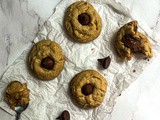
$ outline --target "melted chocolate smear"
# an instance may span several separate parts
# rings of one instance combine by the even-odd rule
[[[139,52],[143,49],[140,47],[140,39],[132,36],[133,35],[128,34],[126,35],[122,38],[122,41],[126,47],[130,48],[133,52]]]
[[[102,59],[98,59],[99,62],[105,70],[106,69],[109,67],[111,60],[110,56],[107,57]]]
[[[70,120],[70,115],[68,111],[66,110],[64,110],[61,115],[57,118],[55,119],[66,120]]]

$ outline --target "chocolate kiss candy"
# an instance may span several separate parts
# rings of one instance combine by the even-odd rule
[[[45,57],[47,58],[43,58],[41,62],[41,65],[42,67],[50,70],[51,69],[54,67],[55,61],[50,57]]]
[[[83,86],[81,90],[83,94],[87,96],[88,95],[92,94],[94,89],[94,88],[91,84],[87,84]]]
[[[64,110],[61,115],[57,118],[55,119],[66,120],[70,120],[70,115],[68,111],[66,110]]]
[[[102,59],[98,59],[99,62],[105,70],[106,69],[109,67],[111,60],[111,59],[108,55],[108,57]]]
[[[88,25],[90,22],[90,16],[88,14],[84,13],[80,14],[78,17],[78,21],[83,25]]]

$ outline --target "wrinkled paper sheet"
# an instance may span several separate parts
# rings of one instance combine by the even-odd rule
[[[160,50],[160,45],[157,39],[156,42],[156,36],[142,21],[138,21],[139,23],[139,31],[147,35],[153,47],[154,57],[148,61],[143,59],[142,56],[138,55],[128,62],[123,62],[118,59],[116,55],[114,50],[113,43],[116,33],[121,26],[128,22],[132,21],[134,18],[130,11],[122,5],[114,1],[95,0],[89,1],[93,5],[100,15],[102,19],[102,30],[100,36],[95,40],[89,43],[85,44],[80,44],[73,41],[67,35],[63,25],[64,14],[68,6],[77,0],[62,0],[56,8],[54,13],[46,22],[42,27],[34,41],[37,42],[43,39],[50,39],[56,42],[61,46],[66,57],[65,67],[59,76],[55,79],[51,81],[40,81],[32,75],[28,68],[27,64],[28,56],[30,50],[32,46],[23,52],[21,56],[13,63],[5,73],[0,83],[0,99],[1,101],[0,106],[11,114],[15,116],[15,112],[9,109],[8,105],[4,101],[4,91],[9,82],[16,80],[27,84],[30,91],[30,97],[31,101],[27,110],[23,112],[22,116],[21,116],[23,120],[55,120],[63,110],[69,110],[71,115],[71,120],[109,120],[113,107],[115,103],[115,99],[134,81],[135,81],[145,68],[149,64],[155,59],[157,55]],[[106,94],[105,98],[102,104],[98,107],[93,109],[89,109],[85,110],[80,108],[71,100],[69,92],[69,83],[73,76],[81,71],[88,69],[93,69],[99,71],[106,79],[108,83],[108,90]],[[107,70],[102,69],[98,63],[97,59],[106,57],[107,56],[111,56],[111,64]],[[136,72],[132,71],[136,70]]]

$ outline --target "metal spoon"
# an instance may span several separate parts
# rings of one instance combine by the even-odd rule
[[[21,113],[28,107],[29,103],[26,104],[22,106],[16,106],[15,108],[16,114],[17,112],[16,120],[19,120],[20,116]]]

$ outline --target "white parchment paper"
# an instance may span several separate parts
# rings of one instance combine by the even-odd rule
[[[155,59],[157,55],[160,50],[160,45],[154,34],[142,21],[138,21],[139,23],[139,31],[147,35],[153,47],[154,57],[148,61],[143,59],[142,55],[136,55],[132,60],[127,62],[123,62],[117,58],[113,45],[115,35],[119,28],[126,23],[131,21],[134,19],[132,13],[123,6],[114,1],[92,0],[88,1],[93,5],[100,15],[102,19],[102,30],[100,36],[95,40],[89,43],[85,44],[80,44],[75,42],[67,35],[63,25],[63,20],[66,9],[70,4],[77,0],[63,0],[56,8],[54,13],[46,22],[42,27],[34,41],[33,45],[37,42],[43,39],[50,39],[56,42],[61,46],[64,53],[66,57],[66,60],[64,68],[60,75],[55,79],[50,81],[40,81],[32,75],[28,68],[27,64],[28,56],[30,50],[32,46],[25,51],[23,53],[9,68],[5,73],[0,83],[0,99],[1,101],[0,106],[11,114],[15,116],[15,112],[9,109],[8,105],[5,104],[4,99],[4,91],[9,82],[16,80],[22,82],[26,82],[30,91],[30,97],[31,101],[27,110],[23,112],[22,117],[23,120],[55,120],[64,109],[70,111],[71,116],[71,120],[102,120],[104,119],[109,120],[113,107],[115,103],[115,99],[134,81],[135,81],[145,68],[149,64]],[[80,108],[71,100],[69,92],[69,83],[73,76],[81,71],[88,69],[93,69],[99,71],[106,79],[108,83],[108,90],[106,94],[105,99],[102,104],[98,107],[94,109],[89,109],[85,110]],[[98,63],[97,59],[106,57],[111,56],[111,64],[107,70],[102,69]],[[137,72],[132,72],[135,70]]]

